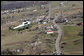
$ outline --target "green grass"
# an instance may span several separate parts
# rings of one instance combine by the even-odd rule
[[[38,33],[38,30],[37,32],[33,31],[28,31],[28,29],[26,29],[22,31],[24,33],[20,34],[22,33],[17,33],[19,32],[15,30],[15,31],[10,30],[7,28],[8,29],[1,30],[1,37],[1,43],[2,45],[12,43],[22,41],[30,41],[34,35]],[[30,29],[32,29],[36,26],[34,26]],[[4,36],[2,36],[2,35],[6,35]]]
[[[74,46],[74,42],[73,41],[69,41],[65,42],[68,44],[64,45],[62,46],[64,46],[63,51],[66,55],[68,52],[68,55],[75,55],[79,54],[82,55],[83,53],[83,39],[81,39],[83,38],[79,39],[79,43],[75,45]]]
[[[80,38],[80,36],[78,36],[78,33],[83,30],[83,27],[81,26],[64,26],[63,29],[64,32],[62,41],[71,40],[76,38]]]
[[[70,55],[75,55],[79,54],[82,55],[83,53],[83,40],[81,36],[78,36],[78,34],[82,29],[83,31],[83,27],[81,26],[64,26],[63,28],[64,34],[62,38],[62,42],[68,43],[64,45],[61,46],[65,47],[63,49],[64,54],[67,55],[65,54]],[[72,41],[78,39],[78,44],[74,45],[76,44]]]

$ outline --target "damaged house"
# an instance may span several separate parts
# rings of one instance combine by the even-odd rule
[[[66,18],[62,15],[58,15],[60,16],[55,16],[55,22],[57,23],[61,23],[68,22],[67,18]]]

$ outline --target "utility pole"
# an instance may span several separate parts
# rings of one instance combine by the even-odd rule
[[[51,11],[51,1],[49,1],[49,21],[50,23]]]
[[[62,11],[62,7],[64,4],[62,1],[59,5],[60,8],[59,8],[61,11],[60,12],[62,16],[63,11]]]

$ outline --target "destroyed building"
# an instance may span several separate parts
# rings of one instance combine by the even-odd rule
[[[67,18],[66,18],[62,15],[58,15],[60,16],[55,16],[55,22],[58,23],[68,22]]]

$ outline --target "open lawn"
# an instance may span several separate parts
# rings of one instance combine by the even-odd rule
[[[63,29],[63,37],[62,41],[71,40],[76,38],[80,38],[80,36],[78,36],[78,33],[83,30],[83,26],[64,26]]]
[[[78,35],[79,32],[83,30],[83,27],[81,26],[64,26],[63,30],[64,32],[62,39],[62,42],[67,43],[61,46],[65,47],[63,49],[64,54],[70,55],[68,54],[72,55],[76,55],[78,54],[82,55],[83,53],[83,37],[79,36]]]

